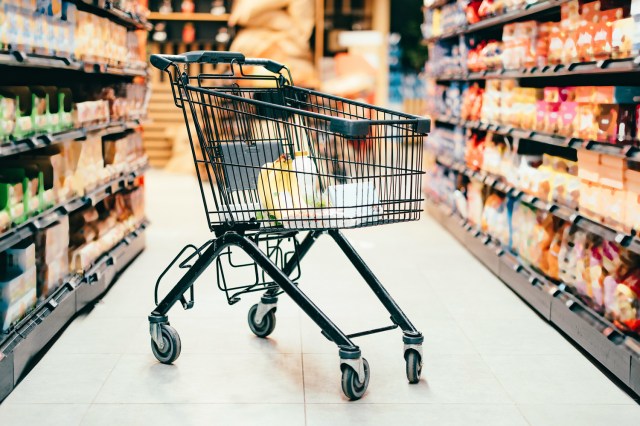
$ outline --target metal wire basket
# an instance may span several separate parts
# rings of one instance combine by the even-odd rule
[[[207,219],[211,228],[242,224],[247,228],[267,232],[288,229],[320,229],[361,227],[420,219],[421,209],[422,149],[429,127],[429,120],[293,86],[290,74],[284,75],[277,64],[265,61],[277,73],[270,75],[248,75],[243,68],[247,65],[262,65],[226,58],[230,65],[226,73],[189,75],[187,65],[182,71],[174,60],[171,82],[176,105],[183,109],[198,174]],[[201,64],[211,52],[191,52],[182,56]]]

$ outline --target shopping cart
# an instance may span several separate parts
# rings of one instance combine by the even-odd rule
[[[410,383],[418,382],[421,374],[423,338],[341,232],[341,228],[359,228],[419,219],[422,208],[421,184],[423,143],[430,126],[429,120],[372,106],[294,86],[288,68],[271,60],[245,58],[241,53],[198,51],[177,55],[151,55],[151,64],[168,74],[176,106],[183,110],[208,225],[215,237],[199,247],[189,245],[182,249],[157,280],[155,293],[156,307],[149,317],[152,351],[160,362],[170,364],[178,358],[181,347],[179,335],[169,324],[167,313],[178,300],[186,310],[193,307],[195,281],[209,265],[216,261],[218,287],[225,293],[229,304],[235,304],[241,295],[257,291],[264,292],[259,303],[250,308],[248,318],[250,328],[258,337],[266,337],[275,329],[277,297],[284,292],[319,326],[324,336],[338,346],[343,390],[348,399],[360,399],[369,383],[369,366],[352,338],[397,328],[402,328],[407,377]],[[343,332],[299,289],[300,263],[320,235],[327,233],[331,236],[391,315],[392,325],[348,335]],[[162,300],[158,302],[158,287],[167,272],[177,264],[185,273]],[[231,285],[230,267],[243,271],[242,284]],[[191,72],[206,64],[214,65],[217,71],[208,74]],[[305,232],[305,236],[299,242],[298,235]]]

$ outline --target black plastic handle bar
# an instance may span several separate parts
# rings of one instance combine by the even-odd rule
[[[247,58],[241,53],[237,52],[215,51],[192,51],[178,55],[156,54],[151,55],[150,61],[153,66],[164,71],[170,66],[175,63],[182,63],[189,64],[193,63],[204,64],[204,63],[217,65],[215,64],[225,63],[229,64],[233,62],[243,65],[250,65],[261,66],[271,72],[276,73],[280,72],[285,66],[270,59],[251,58]]]

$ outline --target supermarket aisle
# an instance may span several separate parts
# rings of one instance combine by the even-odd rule
[[[94,310],[75,320],[34,370],[0,406],[0,424],[26,424],[40,422],[57,425],[227,425],[231,424],[292,425],[372,425],[407,424],[566,425],[633,424],[640,416],[640,407],[522,302],[428,217],[420,222],[348,232],[348,236],[414,322],[425,334],[425,363],[422,382],[413,386],[406,384],[400,332],[392,332],[358,339],[372,369],[369,391],[361,401],[347,404],[340,389],[337,350],[285,296],[278,307],[276,332],[267,341],[253,337],[246,323],[246,312],[258,296],[246,297],[243,303],[230,307],[215,287],[215,269],[208,271],[197,284],[195,309],[186,312],[177,306],[170,319],[182,337],[182,354],[174,366],[159,365],[150,352],[147,317],[153,305],[152,290],[158,273],[186,242],[203,243],[208,236],[194,179],[155,172],[148,174],[147,210],[152,223],[148,233],[148,246]],[[347,332],[387,325],[388,317],[330,240],[323,237],[303,265],[302,287]]]

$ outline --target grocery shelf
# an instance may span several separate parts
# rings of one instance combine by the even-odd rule
[[[229,18],[229,14],[214,15],[210,13],[181,13],[177,12],[171,13],[150,12],[148,19],[151,21],[188,21],[211,22],[227,22]]]
[[[431,200],[427,200],[426,206],[429,213],[464,246],[522,299],[538,312],[540,316],[559,329],[580,346],[631,390],[635,394],[640,395],[640,342],[632,337],[625,335],[601,315],[594,311],[567,290],[563,284],[557,284],[538,273],[490,237],[478,231],[442,206]]]
[[[632,57],[634,58],[614,59],[586,62],[578,62],[567,64],[549,65],[541,67],[534,67],[511,70],[500,69],[475,72],[461,72],[445,73],[432,77],[439,81],[476,81],[490,79],[542,78],[549,78],[580,75],[592,75],[615,74],[633,73],[640,72],[640,57]]]
[[[102,254],[84,274],[74,274],[69,276],[65,282],[6,334],[0,336],[0,402],[7,396],[36,361],[39,354],[76,314],[106,291],[118,276],[145,247],[146,242],[145,229],[148,221],[143,221],[112,249]]]
[[[640,162],[640,150],[632,145],[616,145],[594,141],[573,137],[568,137],[530,130],[521,129],[506,125],[488,123],[480,121],[469,121],[454,117],[438,116],[434,118],[435,122],[444,123],[455,126],[460,126],[471,129],[481,131],[491,131],[497,134],[505,136],[510,136],[515,138],[528,140],[533,142],[578,150],[585,150],[626,159],[630,161]]]
[[[476,23],[464,25],[452,30],[446,32],[440,35],[431,37],[423,40],[422,43],[427,44],[465,34],[471,33],[493,27],[497,27],[520,19],[530,17],[538,13],[559,7],[570,0],[543,0],[532,4],[525,5],[524,7],[482,20]]]
[[[516,199],[537,209],[547,211],[559,218],[593,234],[601,236],[605,240],[617,242],[631,251],[640,255],[640,239],[634,232],[629,233],[595,221],[588,217],[582,214],[577,210],[558,203],[552,203],[524,193],[517,188],[505,182],[501,176],[496,175],[483,171],[478,171],[472,170],[464,165],[440,156],[437,160],[439,164],[493,188],[496,190]]]
[[[62,131],[53,133],[39,134],[15,141],[11,141],[0,144],[0,158],[27,152],[67,141],[81,140],[89,136],[93,133],[99,132],[101,136],[112,134],[122,133],[128,130],[132,130],[141,125],[141,119],[133,118],[126,120],[121,120],[113,122]]]
[[[107,6],[101,7],[95,4],[94,0],[70,0],[77,5],[78,10],[87,12],[110,19],[114,22],[132,29],[140,29],[151,30],[150,26],[144,18],[133,14],[122,11],[116,8],[107,7],[111,4],[106,2]]]
[[[0,66],[28,68],[39,68],[61,70],[65,70],[90,74],[129,77],[143,77],[147,75],[147,70],[127,67],[124,68],[101,63],[77,61],[67,57],[62,57],[28,54],[18,51],[0,52]]]
[[[61,203],[35,216],[20,224],[15,226],[0,234],[0,252],[1,252],[30,236],[36,231],[44,228],[55,222],[62,217],[67,215],[85,206],[91,205],[95,205],[109,196],[131,185],[134,179],[142,174],[147,168],[146,164],[130,172],[125,174],[95,188],[84,195]]]

